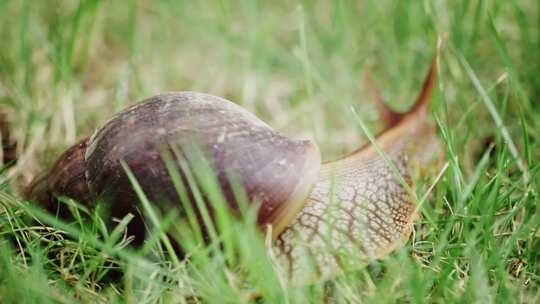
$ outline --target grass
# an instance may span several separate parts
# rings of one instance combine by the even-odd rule
[[[538,209],[540,140],[540,5],[534,0],[512,1],[227,1],[27,1],[0,0],[0,105],[8,114],[18,146],[18,164],[0,171],[0,303],[142,302],[179,303],[216,302],[253,302],[253,291],[260,291],[264,303],[339,302],[514,302],[535,303],[540,301],[540,221]],[[289,286],[266,256],[265,241],[254,229],[253,211],[240,222],[224,216],[216,229],[224,233],[206,247],[199,246],[195,235],[185,235],[174,214],[155,219],[155,232],[148,245],[136,251],[129,247],[120,227],[110,232],[97,211],[74,208],[91,220],[65,223],[19,200],[18,193],[40,170],[50,166],[60,152],[107,120],[112,114],[134,102],[166,90],[197,90],[228,98],[254,112],[266,122],[289,136],[315,139],[327,160],[350,151],[368,139],[351,114],[351,106],[370,131],[380,130],[376,112],[359,80],[368,66],[373,72],[373,78],[393,108],[405,111],[415,98],[439,36],[446,37],[440,64],[439,81],[432,100],[432,116],[445,147],[448,166],[421,207],[422,218],[416,225],[412,240],[389,257],[328,281],[317,281],[307,286]],[[188,249],[190,258],[176,260],[162,247],[166,227],[175,227]],[[417,183],[417,196],[423,198],[434,177]],[[27,225],[30,216],[47,225]],[[213,188],[210,176],[205,187]]]

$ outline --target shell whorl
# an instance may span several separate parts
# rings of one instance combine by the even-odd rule
[[[119,163],[122,159],[132,171],[145,192],[158,207],[175,206],[179,199],[161,156],[164,147],[175,148],[187,158],[194,148],[205,153],[221,187],[223,193],[233,210],[237,210],[238,206],[229,179],[231,175],[238,177],[250,201],[259,201],[258,223],[262,226],[273,223],[276,234],[287,225],[303,204],[318,175],[320,164],[319,149],[309,141],[289,139],[275,131],[248,111],[233,103],[222,98],[206,94],[193,92],[173,92],[155,96],[125,110],[114,117],[95,133],[89,141],[85,156],[87,170],[86,175],[90,191],[97,197],[103,197],[118,205],[112,208],[113,216],[120,216],[125,212],[134,212],[133,207],[137,200]]]

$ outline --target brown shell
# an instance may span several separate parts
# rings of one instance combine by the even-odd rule
[[[149,98],[117,114],[93,135],[89,141],[85,155],[87,183],[91,192],[98,198],[104,198],[112,204],[110,209],[113,216],[121,217],[129,212],[135,213],[138,200],[120,162],[124,161],[133,173],[145,193],[160,210],[165,211],[171,206],[181,206],[177,193],[162,159],[163,147],[175,147],[184,155],[188,155],[195,142],[201,150],[205,150],[225,197],[233,210],[239,209],[229,181],[230,173],[239,178],[249,199],[261,202],[258,219],[259,225],[273,224],[275,236],[289,223],[303,204],[318,175],[320,164],[319,150],[312,142],[292,140],[281,135],[249,112],[231,102],[219,97],[195,92],[173,92]],[[139,230],[136,234],[143,233],[143,226],[139,223],[131,228]],[[185,174],[180,169],[180,175],[185,178]]]

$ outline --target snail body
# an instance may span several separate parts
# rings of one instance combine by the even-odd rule
[[[371,259],[384,255],[408,238],[415,213],[414,201],[407,189],[411,184],[410,163],[415,160],[423,166],[434,152],[434,128],[426,122],[426,107],[435,76],[435,64],[432,63],[419,98],[411,110],[403,114],[395,113],[381,103],[378,108],[387,125],[385,129],[376,139],[376,143],[388,155],[386,160],[373,145],[365,145],[350,155],[336,161],[321,164],[319,149],[312,141],[288,139],[243,108],[220,97],[194,92],[173,92],[155,96],[136,104],[117,114],[91,136],[82,140],[62,154],[50,170],[38,177],[27,189],[24,197],[41,204],[52,210],[58,209],[57,197],[67,196],[89,206],[98,199],[108,203],[111,217],[120,218],[129,213],[138,214],[137,199],[122,163],[130,169],[146,195],[163,210],[180,207],[178,195],[162,157],[163,151],[174,151],[173,155],[186,158],[199,147],[205,152],[224,196],[233,213],[239,209],[229,177],[233,175],[239,179],[249,200],[260,204],[257,215],[257,221],[262,230],[271,226],[276,258],[293,277],[323,275],[334,273],[347,262],[340,259],[339,250],[358,252]],[[143,242],[145,234],[143,216],[137,216],[128,224],[128,233],[135,236],[136,242]],[[313,266],[311,271],[300,271],[306,257]],[[184,183],[186,173],[179,167],[180,175]],[[330,245],[334,253],[323,250]],[[397,171],[393,170],[388,161],[393,162]]]

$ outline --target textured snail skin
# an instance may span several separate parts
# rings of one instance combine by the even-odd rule
[[[386,160],[373,145],[366,145],[348,156],[334,162],[323,164],[318,181],[315,185],[306,204],[293,221],[276,239],[275,253],[280,265],[285,268],[295,282],[309,281],[317,277],[328,277],[336,275],[342,269],[354,269],[370,260],[384,256],[406,241],[410,235],[412,223],[415,217],[415,203],[411,194],[406,190],[412,186],[411,170],[424,168],[433,165],[440,148],[436,138],[434,126],[427,122],[427,103],[435,78],[435,59],[426,77],[422,91],[415,104],[410,111],[404,114],[395,113],[379,101],[381,115],[387,124],[387,128],[374,140],[386,155]],[[395,173],[387,161],[394,164]],[[344,258],[359,257],[352,261]]]

